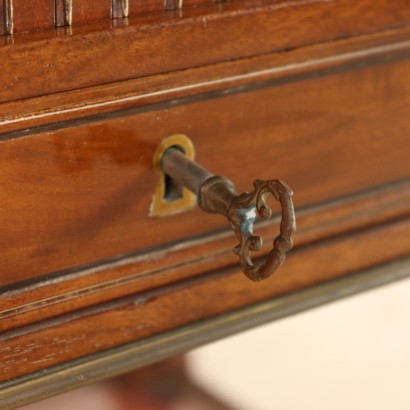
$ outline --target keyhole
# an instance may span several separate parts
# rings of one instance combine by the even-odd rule
[[[176,181],[171,177],[165,174],[164,175],[164,200],[168,202],[171,202],[176,201],[182,198],[183,198],[183,186]],[[174,148],[180,151],[185,154],[185,150],[181,146],[177,145],[174,145],[169,148]]]
[[[164,173],[161,165],[161,161],[166,150],[172,148],[180,150],[186,157],[193,161],[195,158],[195,153],[193,143],[186,135],[180,134],[175,134],[165,138],[157,148],[153,157],[153,167],[157,177],[157,182],[155,190],[149,210],[149,216],[161,216],[170,215],[186,211],[195,206],[196,202],[196,196],[173,179]]]

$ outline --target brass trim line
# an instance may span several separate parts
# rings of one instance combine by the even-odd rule
[[[349,296],[403,279],[410,277],[410,256],[403,259],[293,293],[272,299],[265,302],[234,311],[162,334],[95,354],[14,379],[0,384],[0,401],[2,410],[9,410],[103,379],[121,374],[188,351],[200,346],[233,334],[319,306]]]

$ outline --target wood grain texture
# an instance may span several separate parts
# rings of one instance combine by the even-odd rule
[[[111,17],[112,0],[72,0],[72,24],[82,24],[97,21],[105,20],[109,20]]]
[[[318,44],[290,51],[286,53],[275,53],[201,67],[110,84],[109,87],[99,86],[76,90],[70,92],[46,95],[40,97],[0,104],[0,138],[8,138],[8,133],[13,132],[13,137],[18,135],[17,131],[24,133],[29,129],[46,125],[114,111],[188,97],[203,93],[220,92],[222,96],[230,89],[240,87],[244,90],[255,82],[260,83],[270,81],[282,82],[299,81],[313,77],[343,72],[405,59],[410,56],[410,29],[401,29],[369,35],[351,38],[333,43]]]
[[[408,108],[410,104],[410,3],[406,0],[299,0],[241,0],[225,2],[186,0],[182,9],[164,12],[164,2],[129,0],[129,18],[110,21],[112,0],[73,0],[70,19],[61,1],[57,2],[55,25],[73,24],[72,28],[1,37],[0,130],[0,363],[0,382],[124,344],[134,342],[281,295],[309,287],[410,255],[410,180]],[[155,185],[152,156],[161,140],[174,133],[185,133],[194,141],[198,161],[215,173],[231,177],[239,192],[249,190],[254,179],[282,178],[294,188],[299,227],[295,249],[273,279],[258,285],[249,281],[236,268],[237,261],[231,250],[236,243],[223,218],[196,210],[163,219],[147,217]],[[33,14],[16,0],[15,32],[49,26],[49,0],[32,0]],[[278,218],[256,226],[268,247],[277,231]],[[113,17],[127,14],[115,6]]]
[[[295,203],[298,208],[407,178],[410,174],[410,164],[407,159],[410,125],[407,119],[407,108],[410,102],[409,60],[303,81],[293,82],[213,99],[200,99],[179,105],[174,102],[138,112],[126,112],[115,117],[31,136],[2,142],[0,151],[2,199],[1,218],[3,226],[0,242],[2,251],[1,265],[2,285],[137,251],[167,243],[176,242],[225,227],[224,218],[203,214],[198,210],[165,219],[147,217],[156,178],[151,165],[153,153],[162,139],[174,133],[187,133],[196,145],[198,161],[217,174],[226,175],[233,179],[239,192],[247,190],[254,179],[278,178],[287,181],[296,192]],[[53,224],[48,223],[53,214]]]
[[[183,5],[186,6],[194,6],[206,4],[211,3],[215,3],[218,1],[212,0],[183,0]]]
[[[50,368],[26,375],[0,384],[0,400],[4,407],[10,410],[93,382],[117,376],[154,363],[180,355],[188,351],[231,335],[314,308],[320,307],[325,304],[410,277],[410,257],[374,267],[340,278],[279,297],[271,298],[265,301],[220,315],[164,333],[128,344],[119,346]]]
[[[198,239],[193,239],[140,255],[130,256],[96,266],[72,271],[63,275],[45,278],[23,285],[19,284],[2,290],[0,300],[0,332],[46,319],[103,302],[196,276],[205,272],[237,265],[232,249],[235,239],[230,229]],[[400,219],[410,215],[410,183],[402,183],[381,189],[378,189],[298,211],[298,229],[295,238],[296,249],[313,242],[322,241],[335,236]],[[272,222],[259,224],[256,230],[264,239],[265,251],[276,235],[277,217]]]
[[[12,0],[3,0],[3,15],[4,23],[3,21],[4,29],[4,34],[9,34],[13,33],[14,29],[14,24],[13,5]],[[4,38],[5,42],[7,43],[9,42],[9,38]]]
[[[1,334],[0,359],[2,363],[0,370],[0,381],[19,376],[121,344],[137,340],[203,319],[278,295],[304,288],[372,266],[408,255],[410,246],[410,218],[392,223],[346,235],[302,248],[290,255],[287,262],[272,281],[265,281],[262,285],[253,283],[233,269],[212,273],[133,295],[59,317],[55,319]],[[47,355],[43,353],[47,345]]]
[[[14,26],[13,33],[24,32],[49,28],[53,28],[55,25],[55,0],[30,0],[29,5],[27,0],[12,0]]]
[[[9,101],[135,78],[229,60],[233,60],[280,50],[286,50],[312,44],[400,27],[408,26],[410,21],[410,3],[406,0],[398,0],[393,3],[389,0],[337,0],[339,1],[289,2],[248,2],[238,1],[216,4],[211,3],[202,7],[187,7],[182,16],[153,13],[134,19],[129,24],[122,22],[123,26],[113,29],[111,22],[73,28],[70,33],[57,34],[53,31],[38,33],[28,36],[16,36],[9,45],[5,36],[0,38],[0,60],[4,63],[2,67],[2,83],[0,87],[0,102]],[[83,69],[90,66],[91,61],[96,70]]]
[[[72,23],[72,1],[70,0],[55,0],[55,27],[70,26]]]
[[[55,0],[31,0],[29,2],[22,0],[2,0],[0,3],[0,35],[6,34],[5,23],[5,15],[4,11],[5,7],[5,2],[12,7],[14,18],[14,25],[12,25],[12,33],[18,33],[47,29],[49,28],[96,22],[104,20],[135,16],[150,12],[164,12],[164,0]],[[184,0],[184,7],[195,6],[200,4],[213,3],[215,0]],[[177,8],[177,0],[175,7],[171,7],[171,9]],[[70,8],[73,12],[69,12]]]
[[[152,12],[157,11],[163,11],[164,9],[164,0],[129,0],[129,16],[132,17],[140,15],[142,13]]]
[[[2,35],[6,33],[5,15],[5,0],[0,0],[0,35]]]

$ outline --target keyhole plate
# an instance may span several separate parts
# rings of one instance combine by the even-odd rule
[[[151,205],[149,211],[149,216],[165,216],[180,213],[190,209],[196,205],[196,196],[186,188],[181,187],[181,195],[173,196],[167,195],[167,184],[173,184],[174,182],[167,177],[162,170],[161,163],[162,156],[167,149],[171,147],[178,147],[192,162],[195,158],[195,153],[192,141],[185,134],[175,134],[163,140],[156,150],[153,157],[153,164],[155,172],[157,176],[157,182]]]

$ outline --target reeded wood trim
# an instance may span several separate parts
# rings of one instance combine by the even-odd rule
[[[167,10],[172,10],[185,8],[188,6],[217,2],[217,0],[176,0],[0,0],[0,35],[7,34],[15,34],[19,33],[72,25],[96,22],[104,20],[123,18],[131,16],[137,16],[147,12],[163,12]]]
[[[302,0],[290,2],[283,0],[277,1],[261,0],[250,2],[239,0],[234,1],[218,0],[30,0],[29,7],[26,0],[2,0],[0,6],[5,12],[0,13],[0,35],[11,34],[64,26],[68,26],[87,23],[94,23],[99,21],[144,15],[144,13],[155,12],[159,14],[176,13],[174,17],[180,18],[189,9],[196,6],[209,7],[218,2],[218,8],[214,8],[215,12],[220,12],[225,9],[234,8],[246,12],[253,7],[264,7],[272,5],[276,8],[284,9],[293,14],[295,30],[300,25],[300,21],[305,19],[304,15],[299,15],[299,11],[307,2],[313,5],[325,2],[321,0]],[[364,13],[361,20],[371,20],[379,13],[389,13],[389,8],[384,0],[371,1],[363,0],[359,3],[364,3]],[[327,0],[326,3],[334,3],[330,6],[335,10],[332,19],[338,20],[351,12],[354,5],[347,5],[339,9],[340,0]],[[402,9],[409,5],[403,0],[395,0],[396,9]],[[356,21],[357,27],[361,26],[362,22]]]
[[[410,257],[336,280],[238,310],[133,343],[118,347],[12,380],[0,384],[0,401],[4,410],[10,410],[41,399],[103,379],[121,374],[188,351],[192,349],[239,332],[346,297],[390,283],[410,277]]]
[[[226,3],[190,7],[180,16],[158,13],[148,14],[144,17],[121,21],[114,30],[111,22],[85,26],[80,25],[69,31],[47,31],[14,37],[12,43],[4,36],[0,37],[0,60],[2,64],[2,85],[0,89],[0,102],[9,101],[135,78],[269,53],[368,33],[408,26],[410,22],[410,3],[406,0],[364,0],[359,2],[352,0],[262,3],[244,2],[248,5],[245,10],[240,0]],[[99,70],[83,70],[92,62]],[[55,78],[65,79],[56,83]],[[253,33],[244,37],[242,33]],[[31,62],[30,67],[26,63],[27,59]],[[117,61],[121,61],[120,70]]]

